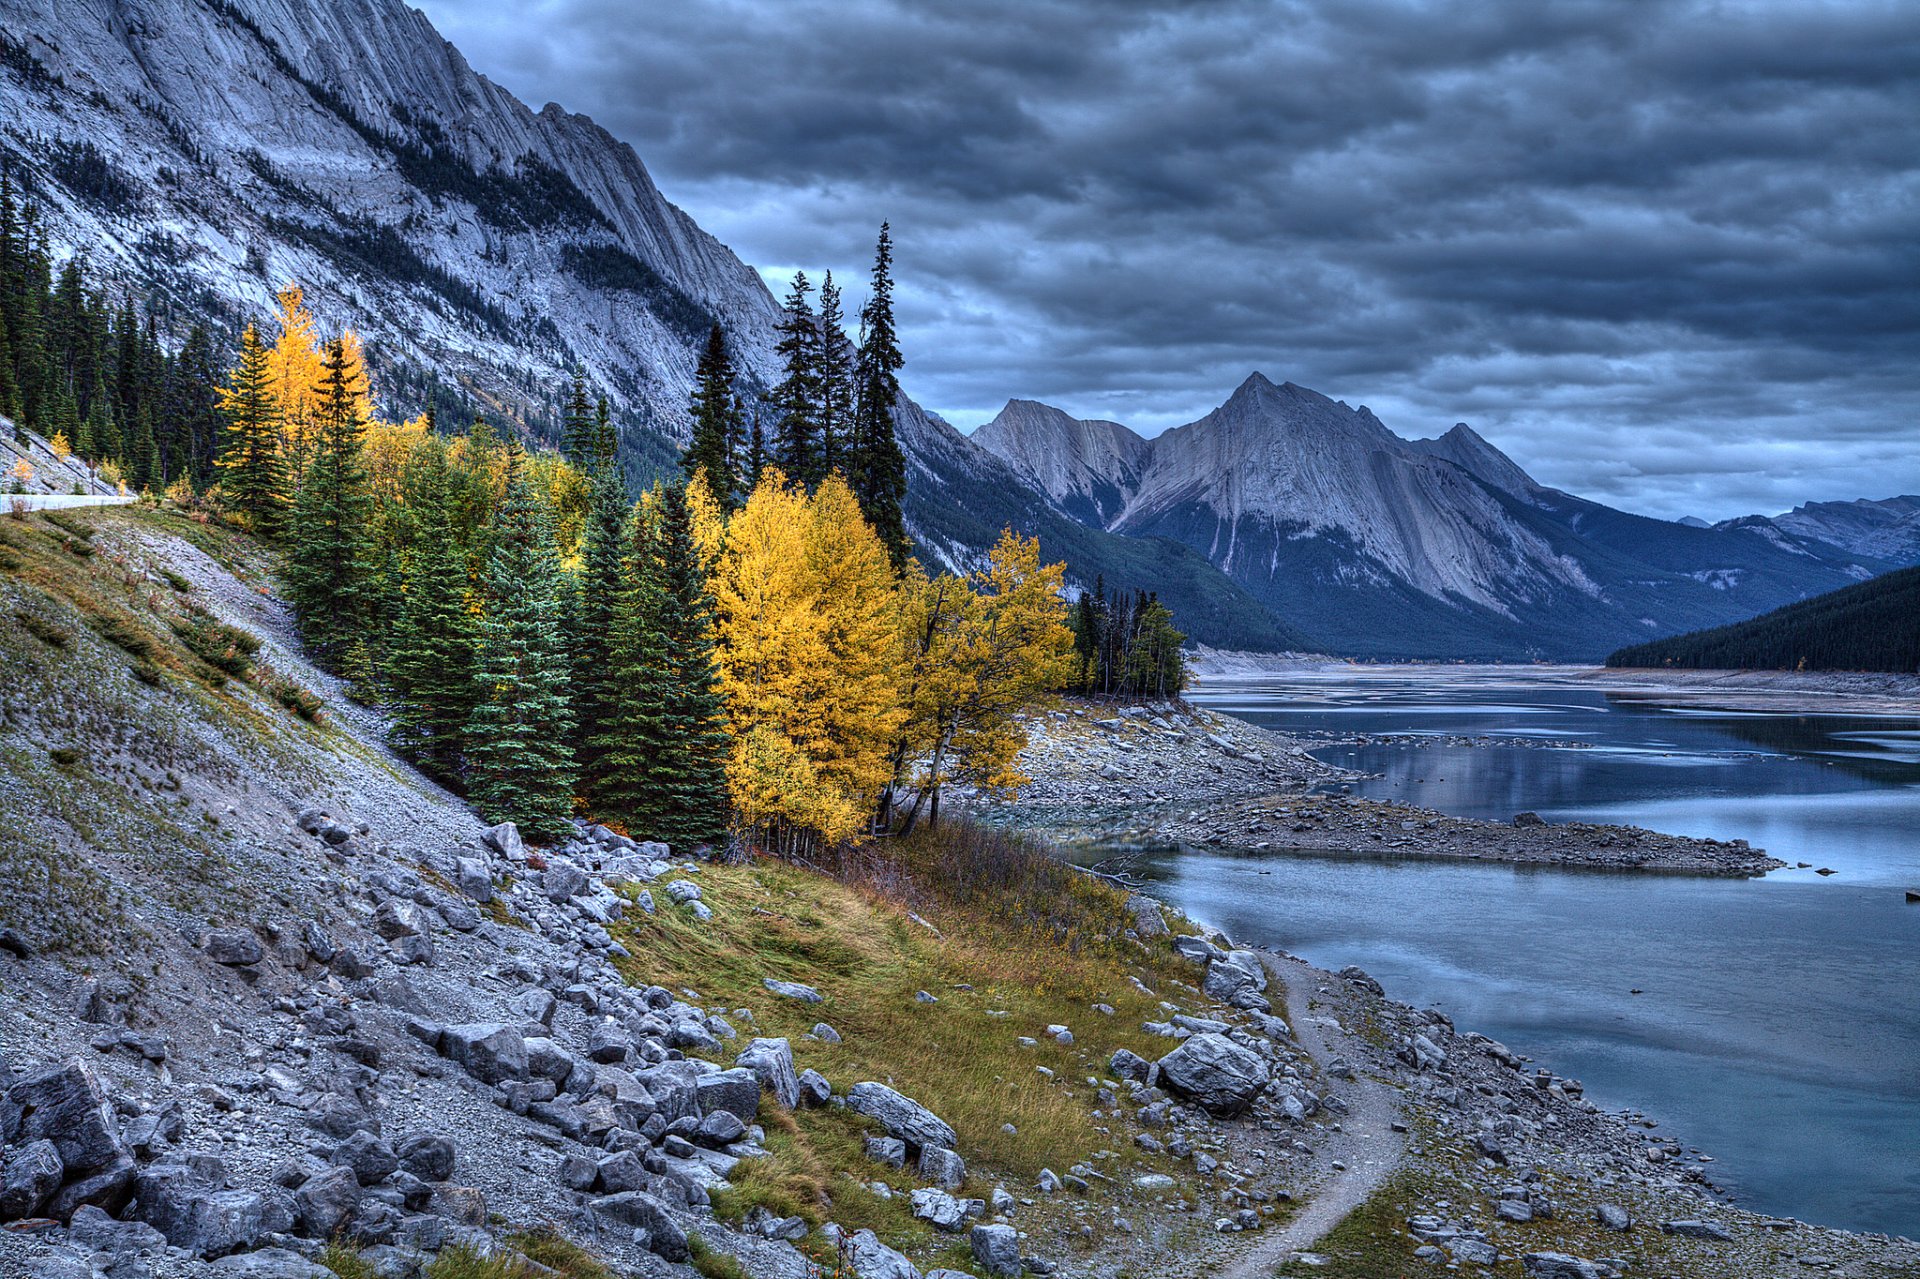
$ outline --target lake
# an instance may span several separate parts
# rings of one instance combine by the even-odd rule
[[[1393,740],[1315,749],[1320,759],[1378,775],[1352,783],[1355,793],[1500,821],[1528,809],[1550,820],[1618,821],[1687,835],[1745,839],[1787,861],[1813,864],[1746,881],[1385,859],[1166,850],[1147,859],[1162,896],[1236,937],[1284,948],[1328,968],[1358,963],[1404,1001],[1431,1006],[1582,1082],[1597,1105],[1646,1113],[1668,1134],[1715,1157],[1712,1176],[1747,1207],[1829,1225],[1920,1237],[1920,904],[1905,903],[1902,888],[1920,888],[1920,718],[1669,710],[1518,669],[1506,672],[1398,669],[1329,677],[1212,679],[1192,700],[1285,733],[1391,735]]]

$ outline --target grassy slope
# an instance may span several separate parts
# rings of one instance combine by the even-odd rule
[[[894,1084],[954,1125],[970,1172],[964,1194],[984,1197],[998,1183],[1025,1197],[1043,1166],[1061,1173],[1083,1160],[1124,1181],[1147,1170],[1169,1173],[1192,1195],[1192,1166],[1141,1154],[1101,1123],[1094,1084],[1117,1047],[1157,1058],[1169,1044],[1138,1029],[1144,1020],[1164,1018],[1161,997],[1195,1010],[1204,1003],[1187,983],[1195,973],[1164,941],[1148,946],[1128,938],[1123,894],[1000,836],[960,832],[916,840],[832,875],[768,860],[702,872],[713,920],[702,923],[664,901],[653,918],[630,910],[622,939],[635,954],[633,974],[688,987],[711,1006],[754,1006],[759,1021],[741,1033],[788,1036],[800,1067],[820,1070],[838,1089],[869,1078]],[[773,1158],[736,1170],[736,1190],[716,1197],[722,1215],[736,1217],[753,1207],[875,1231],[923,1264],[970,1268],[962,1237],[939,1235],[912,1218],[906,1194],[921,1183],[912,1172],[890,1173],[863,1156],[864,1119],[839,1107],[783,1115],[763,1109]],[[770,997],[761,984],[768,977],[814,984],[827,1002],[813,1005]],[[1087,1200],[1071,1197],[1022,1211],[1021,1228],[1037,1233]],[[835,1046],[806,1036],[819,1020],[835,1027],[845,1041]],[[1044,1035],[1049,1024],[1069,1025],[1077,1041],[1065,1047]],[[863,1186],[886,1180],[899,1194],[884,1200]]]

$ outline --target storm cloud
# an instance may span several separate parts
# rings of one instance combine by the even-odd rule
[[[831,268],[856,296],[882,218],[895,228],[909,393],[966,428],[1018,395],[1152,432],[1202,415],[1254,369],[1372,408],[1401,435],[1431,435],[1465,419],[1545,482],[1648,514],[1723,516],[1825,499],[1920,491],[1920,6],[1909,3],[1336,0],[1314,4],[1269,0],[672,0],[549,0],[533,9],[467,0],[428,0],[426,12],[477,68],[525,98],[586,113],[637,148],[665,192],[783,290],[791,270]]]

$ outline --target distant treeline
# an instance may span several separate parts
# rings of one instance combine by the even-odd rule
[[[1920,566],[1896,571],[1864,582],[1783,607],[1748,621],[1619,649],[1606,660],[1610,667],[1717,669],[1842,670],[1912,673],[1920,670]]]
[[[1110,593],[1102,577],[1090,592],[1083,592],[1067,618],[1074,635],[1073,666],[1065,691],[1081,695],[1167,698],[1178,697],[1185,687],[1187,675],[1182,648],[1186,636],[1176,628],[1174,616],[1155,595],[1139,589],[1130,594],[1123,588]]]

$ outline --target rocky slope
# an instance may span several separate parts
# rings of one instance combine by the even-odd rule
[[[713,318],[727,326],[750,373],[765,377],[776,305],[756,274],[661,195],[636,153],[589,120],[551,104],[536,112],[472,69],[420,12],[394,0],[345,7],[322,0],[5,0],[0,3],[0,148],[41,201],[44,231],[63,249],[89,251],[97,268],[187,309],[250,319],[266,313],[273,291],[290,279],[304,283],[327,322],[362,328],[394,398],[425,369],[478,405],[502,408],[546,399],[578,363],[614,395],[633,432],[678,430],[697,343]]]
[[[1369,412],[1255,373],[1214,412],[1147,442],[1115,425],[1081,423],[1044,407],[1017,402],[975,436],[1069,515],[1121,533],[1171,538],[1195,549],[1328,650],[1386,657],[1597,657],[1626,641],[1740,618],[1883,571],[1888,562],[1767,524],[1695,528],[1625,514],[1542,486],[1463,424],[1434,440],[1402,441]]]
[[[1771,518],[1772,524],[1795,536],[1822,541],[1850,551],[1905,565],[1920,563],[1920,496],[1906,495],[1880,500],[1861,499],[1849,502],[1808,503]]]

